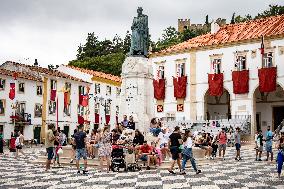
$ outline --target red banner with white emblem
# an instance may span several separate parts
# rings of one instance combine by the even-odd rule
[[[222,96],[223,92],[223,73],[219,73],[221,74],[208,74],[209,93],[210,96]]]
[[[276,90],[276,83],[277,71],[276,67],[272,67],[270,68],[262,68],[258,70],[259,84],[259,91],[262,92],[272,92]]]
[[[233,90],[234,94],[241,94],[248,93],[249,91],[249,70],[245,70],[241,71],[233,71],[232,74],[233,86]]]
[[[174,97],[179,98],[185,98],[186,96],[186,92],[187,80],[187,76],[183,76],[176,78],[177,77],[173,77],[174,91]]]

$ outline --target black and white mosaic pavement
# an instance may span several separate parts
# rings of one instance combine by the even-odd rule
[[[55,168],[48,172],[45,172],[43,166],[29,163],[29,160],[35,159],[38,153],[44,149],[25,149],[28,156],[15,159],[7,154],[4,156],[0,156],[0,189],[17,188],[38,188],[43,189],[47,188],[51,189],[56,188],[92,188],[96,189],[105,188],[121,188],[158,189],[178,188],[199,189],[207,188],[210,189],[249,188],[265,188],[284,189],[284,177],[282,174],[282,180],[277,179],[276,166],[275,162],[255,162],[254,149],[246,147],[242,149],[243,161],[234,161],[234,154],[235,152],[233,148],[229,149],[225,160],[217,159],[213,161],[209,161],[209,164],[203,162],[199,167],[203,172],[197,176],[190,167],[185,175],[172,175],[165,169],[148,170],[150,171],[143,170],[139,172],[105,173],[100,173],[92,167],[87,175],[77,174],[74,167]]]

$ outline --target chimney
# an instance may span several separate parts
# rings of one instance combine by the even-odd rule
[[[217,24],[218,23],[213,20],[213,22],[211,24],[211,34],[213,34],[217,33],[220,28],[221,27]]]
[[[37,59],[35,59],[34,66],[38,66],[38,62]]]

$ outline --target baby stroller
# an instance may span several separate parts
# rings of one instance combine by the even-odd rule
[[[112,170],[114,172],[119,172],[119,169],[124,169],[124,171],[127,171],[127,168],[126,163],[124,158],[125,158],[123,151],[123,148],[121,146],[117,145],[113,145],[112,147],[111,160],[110,170]]]
[[[134,149],[133,150],[130,146],[130,148],[124,148],[125,154],[125,160],[127,167],[127,171],[131,171],[133,172],[137,170],[139,171],[141,170],[141,166],[139,166],[135,158],[135,154]]]

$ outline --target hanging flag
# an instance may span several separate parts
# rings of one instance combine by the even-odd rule
[[[10,88],[9,97],[12,101],[15,97],[15,83],[10,83]]]
[[[84,124],[85,120],[84,120],[83,116],[78,115],[78,124]]]
[[[54,89],[51,90],[50,99],[51,101],[55,101],[56,97],[56,90]]]
[[[82,99],[81,105],[84,107],[88,106],[88,102],[89,98],[88,95],[84,95],[83,94]]]
[[[67,107],[70,103],[70,92],[69,91],[65,91],[64,94],[64,107]]]

